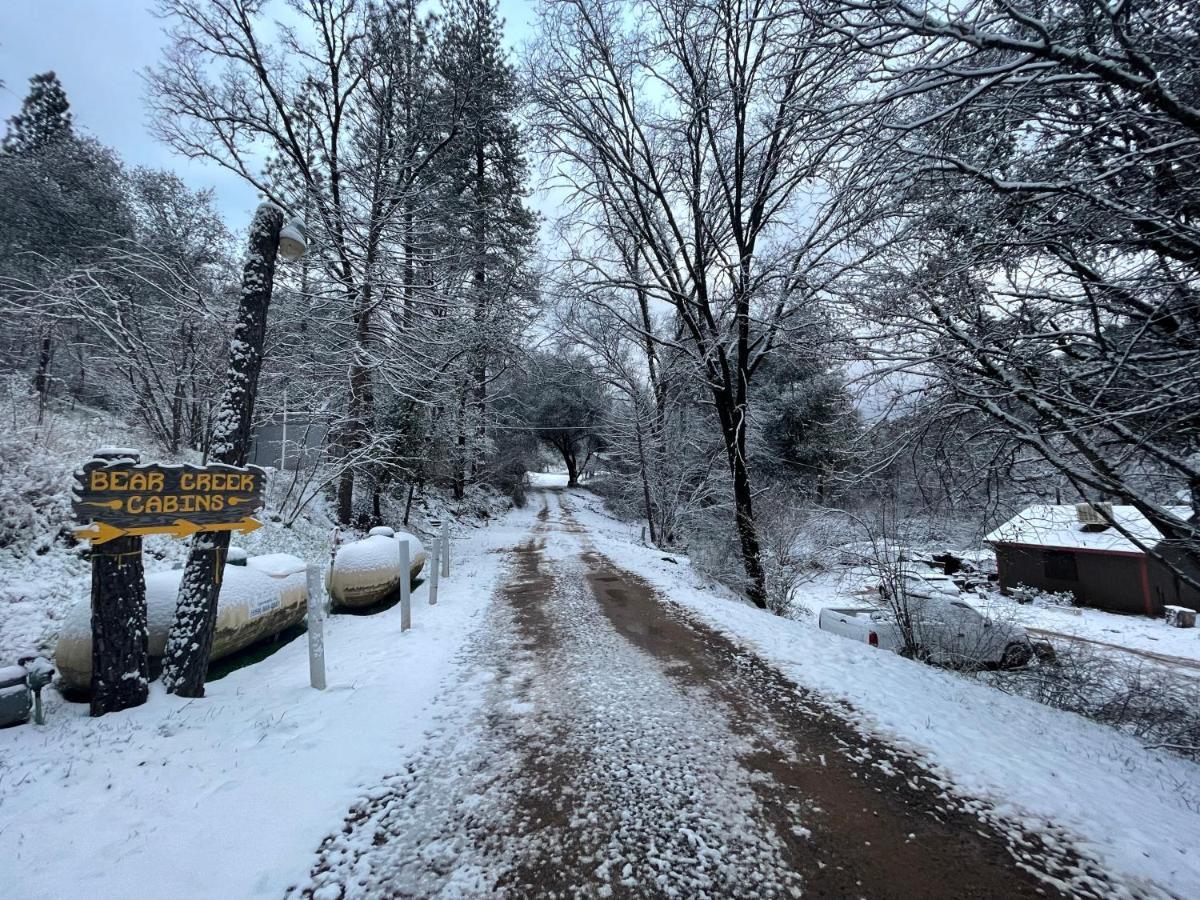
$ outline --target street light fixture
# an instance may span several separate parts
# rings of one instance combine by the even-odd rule
[[[298,259],[303,256],[307,248],[307,234],[304,222],[298,217],[293,217],[280,232],[278,253],[283,259],[290,262]]]

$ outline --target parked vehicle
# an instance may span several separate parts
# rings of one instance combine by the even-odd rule
[[[1027,664],[1035,653],[1025,628],[1015,624],[996,622],[950,592],[930,591],[931,596],[923,597],[909,594],[908,609],[913,622],[913,636],[920,649],[931,661],[950,666],[998,666],[1002,668],[1015,668]],[[903,633],[890,610],[871,607],[821,609],[818,619],[820,629],[898,653],[905,649]]]
[[[956,598],[961,594],[961,590],[950,576],[934,572],[918,572],[908,571],[903,574],[906,595],[910,597],[927,598],[939,597]],[[879,593],[886,598],[886,592],[881,584]]]

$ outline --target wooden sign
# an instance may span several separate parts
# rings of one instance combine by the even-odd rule
[[[263,507],[266,472],[257,466],[240,467],[218,464],[201,467],[190,465],[136,464],[130,461],[92,459],[77,473],[72,505],[76,518],[86,525],[76,529],[76,536],[95,545],[120,537],[153,534],[169,534],[175,537],[187,537],[199,531],[236,531],[247,533],[261,526],[251,515]]]

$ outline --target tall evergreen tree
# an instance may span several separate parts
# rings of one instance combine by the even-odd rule
[[[54,71],[33,76],[20,112],[8,120],[8,129],[0,145],[0,261],[0,297],[9,325],[8,334],[0,339],[0,358],[24,358],[32,347],[37,358],[33,385],[43,408],[51,387],[57,317],[53,311],[29,299],[57,270],[95,260],[111,242],[128,237],[132,226],[124,190],[122,164],[113,152],[92,139],[76,136],[66,94]]]
[[[488,385],[496,354],[520,328],[521,313],[531,293],[527,278],[527,259],[536,234],[536,218],[524,203],[528,166],[521,148],[522,136],[515,119],[519,103],[516,78],[501,44],[503,28],[494,0],[454,0],[447,11],[440,50],[439,66],[460,110],[455,138],[440,161],[448,256],[457,262],[456,288],[467,320],[463,323],[470,345],[459,400],[455,490],[460,496],[470,469],[478,471],[486,443]]]
[[[51,71],[30,77],[30,90],[23,102],[20,113],[8,119],[8,130],[1,146],[5,153],[16,155],[31,155],[54,141],[73,135],[72,119],[66,94],[56,74]]]

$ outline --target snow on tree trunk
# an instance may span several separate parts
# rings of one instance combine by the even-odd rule
[[[211,455],[218,462],[243,466],[249,448],[252,417],[259,376],[280,233],[284,214],[271,204],[260,204],[251,227],[248,257],[243,270],[243,282],[237,322],[231,343],[226,389],[214,427]],[[181,582],[176,616],[165,649],[163,679],[168,691],[187,697],[202,697],[213,636],[224,559],[230,541],[230,532],[201,532],[195,535]]]

